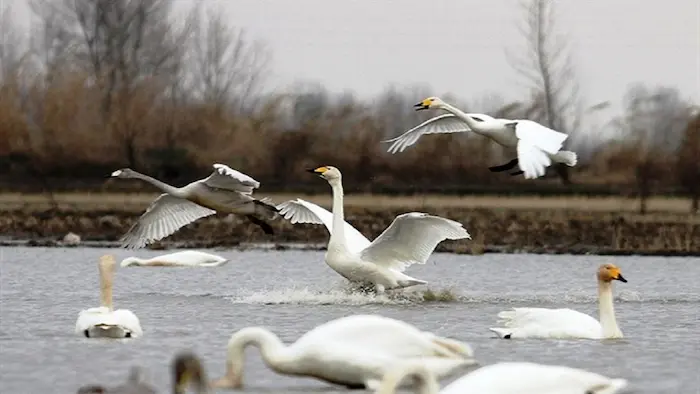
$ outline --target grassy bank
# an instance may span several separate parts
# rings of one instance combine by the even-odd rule
[[[700,255],[700,218],[688,215],[689,200],[673,198],[654,198],[649,201],[649,214],[637,215],[638,203],[634,200],[619,198],[559,198],[469,196],[461,197],[432,195],[403,197],[360,195],[346,195],[346,219],[370,239],[380,234],[398,214],[410,211],[421,211],[446,217],[462,222],[474,238],[470,241],[446,241],[437,248],[441,251],[476,254],[491,251],[514,252],[519,251],[545,253],[695,254]],[[67,194],[54,195],[56,210],[46,195],[0,194],[0,230],[5,237],[29,240],[61,239],[68,232],[79,234],[84,241],[115,241],[128,229],[157,194]],[[267,236],[256,227],[234,216],[218,215],[203,219],[184,228],[156,247],[167,247],[173,243],[184,243],[191,247],[233,246],[243,243],[326,243],[329,235],[323,226],[307,225],[292,225],[283,219],[274,221],[275,235]],[[275,202],[300,197],[330,209],[330,195],[309,196],[269,195]]]

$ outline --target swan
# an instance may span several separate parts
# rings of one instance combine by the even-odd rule
[[[122,338],[139,337],[143,334],[139,319],[132,311],[124,309],[113,310],[112,293],[113,276],[116,265],[114,258],[110,255],[105,255],[100,258],[99,266],[100,282],[101,286],[100,290],[101,306],[84,310],[80,312],[76,323],[75,330],[76,334],[83,335],[89,338]]]
[[[565,164],[572,167],[577,164],[577,154],[571,151],[561,150],[564,141],[569,137],[565,134],[551,129],[531,120],[519,120],[499,119],[483,114],[466,113],[436,97],[429,97],[414,106],[416,110],[435,109],[441,109],[451,112],[429,119],[399,136],[382,142],[391,142],[388,152],[393,153],[400,152],[412,145],[424,134],[468,132],[472,131],[489,138],[506,148],[509,154],[517,157],[505,164],[488,168],[493,172],[509,171],[519,164],[521,170],[510,174],[515,175],[524,174],[525,179],[533,179],[543,176],[547,167],[553,162]]]
[[[226,264],[229,260],[220,256],[199,251],[188,250],[167,254],[161,255],[148,259],[143,259],[135,257],[127,257],[120,262],[121,267],[150,267],[159,266],[202,267],[217,267]]]
[[[210,392],[205,371],[199,358],[191,352],[179,352],[174,358],[171,364],[172,385],[174,394],[184,394],[187,387],[192,385],[197,394],[207,394]],[[83,386],[78,389],[77,394],[156,394],[157,392],[152,386],[144,382],[142,371],[139,367],[132,367],[126,383],[112,388],[107,388],[101,385],[92,384]]]
[[[213,164],[214,172],[208,177],[191,183],[183,187],[174,187],[151,177],[127,168],[114,171],[110,176],[121,178],[135,178],[148,182],[164,192],[154,200],[146,211],[120,241],[126,248],[141,248],[150,243],[169,236],[182,227],[201,218],[220,212],[244,215],[251,222],[261,227],[266,234],[273,234],[273,228],[257,216],[268,215],[272,212],[276,213],[277,209],[265,199],[257,199],[251,196],[253,190],[259,187],[259,182],[249,176],[222,164]]]
[[[447,376],[458,369],[476,364],[471,347],[467,344],[447,338],[439,337],[429,332],[422,331],[411,325],[402,321],[377,315],[352,315],[327,322],[309,331],[291,345],[286,345],[273,333],[264,327],[248,327],[235,332],[228,341],[227,352],[226,375],[210,384],[216,388],[237,389],[243,387],[243,368],[245,348],[252,344],[260,349],[264,363],[278,373],[286,375],[311,377],[327,382],[352,388],[376,388],[388,366],[402,360],[416,360],[439,377]]]
[[[328,181],[331,186],[333,197],[332,214],[318,206],[300,199],[287,201],[277,206],[280,214],[293,223],[305,223],[324,224],[330,233],[330,237],[325,258],[326,263],[335,271],[350,281],[374,284],[377,294],[383,294],[386,289],[402,288],[428,283],[425,281],[416,279],[401,273],[411,264],[424,264],[440,242],[446,239],[472,239],[461,223],[440,217],[418,212],[412,212],[399,215],[384,232],[371,242],[344,220],[343,203],[343,191],[341,173],[336,167],[324,166],[309,171]]]
[[[602,264],[597,271],[598,285],[599,321],[588,315],[568,308],[557,309],[539,308],[515,308],[511,311],[502,311],[497,316],[502,319],[498,323],[504,323],[505,328],[489,328],[500,337],[505,339],[518,338],[571,338],[604,339],[623,338],[623,334],[618,327],[613,306],[612,280],[618,280],[624,283],[628,282],[622,275],[619,268],[613,264]]]
[[[378,389],[374,394],[395,394],[397,387],[406,377],[413,377],[417,382],[417,392],[421,394],[472,394],[612,394],[620,392],[628,386],[627,380],[618,378],[611,378],[595,373],[575,368],[526,362],[503,362],[482,367],[459,378],[440,390],[436,378],[432,372],[419,363],[407,362],[398,364],[389,371],[383,378]]]

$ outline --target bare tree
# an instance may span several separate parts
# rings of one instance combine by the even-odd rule
[[[582,110],[575,70],[567,39],[557,31],[555,4],[549,0],[524,0],[521,4],[526,22],[519,28],[528,43],[525,52],[516,55],[509,51],[507,53],[510,63],[526,80],[532,92],[529,102],[529,118],[538,121],[551,128],[574,136],[580,126]],[[558,163],[555,167],[563,183],[569,183],[568,166]]]
[[[695,119],[688,124],[679,152],[677,164],[677,168],[680,184],[690,196],[692,201],[690,210],[692,214],[697,214],[700,207],[700,161],[698,160],[700,157],[700,114],[696,114]]]
[[[226,21],[221,10],[210,8],[194,11],[195,16],[189,48],[188,66],[191,71],[190,82],[195,93],[202,101],[216,105],[220,109],[228,107],[235,112],[254,110],[259,102],[259,95],[270,60],[270,53],[262,42],[249,39],[244,30],[230,26]]]
[[[0,7],[0,84],[4,84],[10,81],[16,81],[19,75],[22,64],[25,60],[26,55],[25,38],[19,28],[12,20],[12,4],[2,4]]]

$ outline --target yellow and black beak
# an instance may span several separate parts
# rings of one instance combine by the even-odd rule
[[[627,283],[627,280],[623,277],[621,273],[618,272],[616,277],[615,277],[612,279],[618,280],[624,283]]]
[[[429,109],[430,105],[430,101],[426,99],[414,105],[414,106],[415,111],[426,110],[424,109]]]
[[[306,171],[314,174],[321,175],[322,175],[329,170],[326,166],[322,166],[314,169],[307,169]]]

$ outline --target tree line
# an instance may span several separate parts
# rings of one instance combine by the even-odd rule
[[[547,185],[557,191],[632,193],[644,197],[657,193],[700,194],[700,113],[675,87],[632,85],[625,94],[622,114],[594,123],[584,123],[609,106],[607,102],[586,106],[579,94],[574,58],[563,35],[557,30],[554,3],[544,0],[527,0],[522,3],[522,44],[507,52],[509,60],[531,92],[520,102],[508,102],[496,94],[469,100],[448,94],[442,96],[466,111],[487,113],[497,117],[532,119],[570,135],[566,148],[579,152],[579,166],[552,168],[547,178],[533,182],[490,172],[485,168],[505,159],[499,147],[480,136],[461,134],[424,136],[419,143],[399,154],[391,155],[382,140],[398,135],[435,114],[415,113],[412,104],[436,93],[424,86],[390,86],[371,101],[362,101],[349,92],[334,93],[313,82],[300,82],[284,93],[266,94],[263,85],[272,65],[272,52],[241,29],[227,24],[221,11],[200,4],[183,18],[173,18],[174,0],[30,0],[32,22],[28,33],[15,24],[11,3],[0,11],[0,182],[5,190],[95,189],[115,168],[130,167],[176,184],[206,176],[216,161],[244,171],[262,182],[266,191],[322,188],[303,169],[325,163],[340,167],[349,190],[373,192],[427,191],[462,192],[542,189]]]

